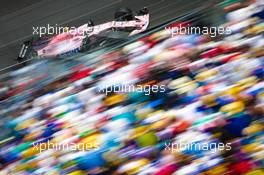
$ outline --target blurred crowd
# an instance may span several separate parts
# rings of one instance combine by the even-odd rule
[[[16,111],[10,120],[6,122],[5,126],[12,130],[12,136],[1,142],[0,153],[0,175],[67,175],[105,174],[174,175],[263,175],[264,157],[263,123],[264,109],[264,40],[263,36],[264,28],[264,2],[261,0],[242,3],[232,0],[219,4],[226,12],[225,17],[227,21],[220,26],[231,29],[231,33],[211,37],[205,34],[201,35],[183,34],[172,36],[169,30],[161,30],[114,51],[102,55],[98,58],[101,62],[92,66],[78,65],[72,71],[61,78],[57,79],[42,87],[22,105],[18,105]],[[144,89],[119,92],[112,87],[117,85],[133,85],[139,87],[165,87],[163,91],[153,90],[145,94]],[[186,21],[177,21],[170,26],[186,25]],[[71,145],[71,147],[60,147],[56,150],[53,145]],[[44,75],[35,77],[34,82],[43,79]],[[14,89],[8,96],[16,94]],[[188,20],[188,26],[193,24]],[[179,144],[186,145],[179,148]],[[32,81],[23,84],[29,85]],[[108,92],[102,92],[102,88]]]

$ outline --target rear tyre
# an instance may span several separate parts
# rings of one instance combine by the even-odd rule
[[[149,14],[149,11],[147,7],[145,7],[143,8],[137,12],[137,16],[138,14],[139,16]]]
[[[88,23],[88,27],[90,27],[94,26],[94,22],[92,20],[88,20],[87,25]]]
[[[133,20],[133,13],[131,9],[127,8],[122,8],[118,9],[115,13],[115,20],[118,21],[128,21]]]

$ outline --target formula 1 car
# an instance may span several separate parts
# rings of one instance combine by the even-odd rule
[[[17,61],[21,62],[36,56],[41,58],[45,57],[46,58],[62,57],[66,56],[71,55],[77,52],[83,52],[99,47],[116,42],[128,37],[142,32],[146,30],[149,25],[149,13],[147,8],[144,8],[138,11],[136,15],[133,14],[132,10],[125,8],[121,8],[115,12],[115,20],[98,25],[94,25],[94,21],[90,20],[85,24],[76,28],[67,28],[62,32],[56,35],[50,36],[40,37],[24,42],[20,51]]]

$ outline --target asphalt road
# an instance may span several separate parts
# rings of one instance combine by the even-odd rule
[[[87,20],[92,19],[97,24],[112,20],[115,10],[121,7],[128,7],[135,11],[140,9],[143,7],[148,7],[150,11],[150,25],[155,26],[203,5],[209,2],[204,0],[42,0],[38,1],[34,0],[1,0],[0,15],[0,70],[16,63],[15,59],[20,51],[21,43],[31,37],[33,32],[33,27],[50,25],[69,26],[78,26],[87,22]],[[0,73],[4,71],[0,71]]]

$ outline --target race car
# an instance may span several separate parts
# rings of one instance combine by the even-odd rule
[[[32,39],[29,41],[24,42],[20,51],[17,61],[21,62],[36,56],[41,58],[45,57],[46,58],[62,57],[66,56],[71,55],[77,52],[85,52],[85,51],[104,46],[108,43],[114,43],[133,35],[140,33],[146,30],[149,25],[149,13],[147,8],[143,8],[134,15],[132,10],[128,8],[121,8],[115,12],[114,18],[116,20],[97,25],[94,25],[94,21],[90,20],[85,24],[74,29],[70,28],[66,28],[66,30],[59,34],[51,36],[39,37],[36,39]]]

